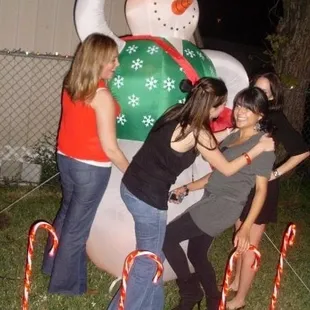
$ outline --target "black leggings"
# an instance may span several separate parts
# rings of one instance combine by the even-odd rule
[[[182,215],[177,219],[167,225],[165,239],[163,247],[163,251],[167,260],[179,279],[183,279],[186,280],[191,274],[185,253],[179,243],[185,240],[189,240],[187,254],[188,258],[192,264],[197,274],[207,296],[210,297],[218,297],[219,293],[217,286],[215,272],[211,263],[208,259],[208,251],[214,238],[205,233],[199,229],[192,219],[188,212]]]

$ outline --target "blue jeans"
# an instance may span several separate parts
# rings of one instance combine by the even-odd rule
[[[50,257],[48,253],[51,248],[51,240],[50,236],[45,249],[42,269],[45,274],[51,275],[48,293],[55,293],[73,295],[80,295],[87,291],[87,266],[86,243],[97,209],[107,186],[110,176],[111,168],[107,167],[99,167],[83,163],[62,155],[58,154],[57,159],[61,182],[63,197],[61,207],[54,221],[53,226],[59,239],[59,246],[54,257]]]
[[[136,249],[150,251],[159,256],[163,263],[164,257],[162,250],[165,235],[167,219],[167,211],[157,209],[140,200],[136,197],[121,183],[121,196],[133,218],[135,223]],[[125,302],[125,310],[160,310],[164,308],[164,292],[162,276],[155,285],[152,281],[156,273],[157,267],[156,263],[149,258],[142,256],[136,258],[134,263],[131,269],[127,283],[127,292]],[[119,302],[119,291],[114,297],[108,308],[110,310],[117,310]]]

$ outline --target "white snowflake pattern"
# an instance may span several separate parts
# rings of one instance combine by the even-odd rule
[[[132,68],[135,70],[137,70],[143,67],[143,59],[142,61],[139,57],[138,59],[132,61],[131,69]]]
[[[157,88],[157,84],[158,80],[156,80],[153,76],[151,77],[146,79],[146,83],[145,86],[150,90],[154,89],[152,88]]]
[[[184,70],[181,66],[179,69],[182,73]]]
[[[186,98],[184,98],[179,100],[178,101],[179,104],[184,104],[186,100]]]
[[[117,116],[117,123],[122,125],[123,127],[127,121],[124,114],[119,114],[121,115]]]
[[[158,46],[154,45],[153,46],[149,46],[147,50],[147,54],[148,52],[151,56],[152,55],[158,52],[159,48]]]
[[[139,103],[140,98],[136,96],[134,94],[130,96],[128,96],[128,101],[129,99],[128,104],[131,105],[133,107],[135,107],[140,104]]]
[[[204,54],[200,51],[198,51],[196,52],[199,57],[204,60],[205,58]]]
[[[184,49],[186,50],[184,51],[187,57],[188,55],[191,59],[192,58],[196,57],[195,52],[187,48],[188,49]]]
[[[139,46],[133,45],[129,46],[126,50],[129,54],[135,53],[137,51],[138,47]]]
[[[173,89],[175,89],[175,80],[174,80],[169,77],[165,80],[164,81],[164,89],[166,89],[170,92]]]
[[[146,115],[148,116],[143,116],[142,124],[143,122],[146,127],[151,126],[155,125],[154,124],[154,120],[155,121],[152,117],[151,115]]]
[[[119,75],[118,75],[114,78],[113,82],[114,81],[113,85],[114,83],[114,87],[115,85],[119,90],[123,85],[124,87],[124,77],[122,77]]]

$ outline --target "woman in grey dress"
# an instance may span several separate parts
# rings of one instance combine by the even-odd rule
[[[277,211],[279,195],[281,176],[291,171],[310,156],[309,146],[290,123],[283,112],[283,87],[279,78],[274,72],[268,72],[257,76],[252,80],[253,85],[262,89],[268,97],[269,103],[269,117],[277,129],[273,135],[274,140],[277,146],[282,145],[288,155],[285,161],[275,160],[279,163],[274,168],[268,183],[268,187],[267,196],[261,211],[251,228],[250,236],[252,244],[258,248],[267,224],[277,222]],[[237,292],[233,299],[228,302],[226,307],[232,310],[245,305],[247,295],[250,289],[256,273],[251,267],[254,261],[254,257],[252,251],[247,251],[237,259],[235,276],[233,281],[230,285],[229,290]],[[242,213],[235,226],[237,231],[246,218],[251,206],[255,191],[254,187],[251,191]]]
[[[208,310],[218,309],[220,297],[220,293],[217,288],[215,273],[213,267],[206,257],[213,239],[235,223],[241,213],[251,188],[256,187],[255,197],[250,211],[243,225],[235,234],[234,243],[238,252],[243,253],[249,247],[249,232],[251,227],[260,211],[265,199],[268,181],[275,158],[274,152],[264,152],[253,160],[247,157],[246,152],[257,144],[262,135],[266,132],[270,132],[272,127],[268,119],[268,100],[263,91],[255,87],[251,87],[243,90],[235,96],[233,114],[235,125],[239,130],[230,135],[221,143],[220,148],[228,162],[244,154],[249,164],[231,176],[226,176],[217,170],[205,177],[175,190],[173,194],[177,196],[205,187],[204,195],[200,201],[195,204],[179,217],[167,226],[166,235],[163,250],[167,259],[178,278],[177,282],[181,296],[179,305],[173,309],[186,310],[192,309],[196,304],[200,305],[203,295],[201,284],[207,297],[207,304]],[[185,240],[189,240],[187,255],[195,269],[195,273],[191,275],[186,256],[179,243]]]

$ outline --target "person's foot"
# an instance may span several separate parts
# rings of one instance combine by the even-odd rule
[[[233,300],[227,302],[226,305],[226,309],[229,310],[239,310],[245,308],[245,302],[242,300],[238,300],[234,298],[235,299],[231,299]]]

